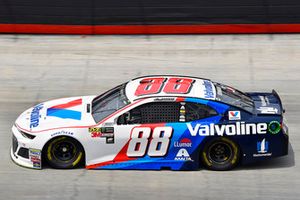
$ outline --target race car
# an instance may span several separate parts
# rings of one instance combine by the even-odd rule
[[[22,113],[18,118],[12,128],[12,140],[11,157],[14,162],[25,167],[39,169],[46,165],[55,168],[75,168],[83,166],[88,169],[120,169],[153,170],[167,169],[172,170],[194,170],[204,167],[211,170],[231,170],[239,164],[251,163],[288,154],[288,129],[283,116],[284,110],[279,96],[274,90],[268,93],[258,92],[252,92],[244,93],[231,87],[206,79],[194,77],[169,75],[156,75],[136,78],[118,86],[98,96],[86,96],[58,99],[38,104]]]

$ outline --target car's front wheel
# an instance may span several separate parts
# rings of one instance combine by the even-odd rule
[[[82,145],[76,140],[72,138],[63,136],[62,137],[58,137],[53,139],[47,144],[45,153],[45,157],[49,165],[54,168],[67,169],[74,168],[78,167],[81,163],[83,159],[84,155],[84,151]]]
[[[239,161],[240,157],[240,152],[239,148],[237,144],[231,140],[227,138],[217,138],[208,142],[205,146],[201,154],[201,159],[206,168],[212,170],[216,170],[220,171],[234,169],[232,168],[236,167]]]

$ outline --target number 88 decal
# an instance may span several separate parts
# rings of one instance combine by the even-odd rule
[[[165,156],[167,152],[172,134],[173,129],[171,128],[173,127],[158,127],[154,128],[152,136],[152,138],[150,138],[151,132],[151,128],[149,127],[135,127],[132,131],[131,137],[127,151],[127,156],[130,157],[141,157],[145,156],[148,145],[149,144],[147,155],[155,157],[158,157]]]
[[[162,89],[164,93],[171,94],[187,94],[193,86],[194,80],[189,78],[169,78],[168,80],[165,78],[161,78],[157,77],[159,78],[146,78],[140,81],[140,85],[136,88],[135,95],[138,96],[154,94],[160,93]]]

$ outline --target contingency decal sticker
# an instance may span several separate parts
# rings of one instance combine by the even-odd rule
[[[35,149],[29,149],[29,158],[33,165],[33,168],[40,169],[41,169],[41,150]]]

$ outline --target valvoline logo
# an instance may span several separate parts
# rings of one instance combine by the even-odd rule
[[[182,139],[178,142],[179,141],[174,142],[174,147],[192,147],[192,143],[190,139],[188,138],[184,138]]]
[[[241,116],[240,111],[230,111],[228,112],[229,120],[241,120]]]
[[[30,115],[30,128],[33,128],[38,126],[39,124],[39,120],[41,116],[40,115],[40,111],[43,107],[43,104],[38,104],[38,105],[34,107]]]
[[[235,117],[238,115],[238,111],[230,111],[230,115],[232,116],[236,116]]]
[[[215,95],[213,91],[213,85],[210,81],[206,80],[204,80],[203,83],[205,89],[204,90],[204,94],[205,98],[214,98]]]

